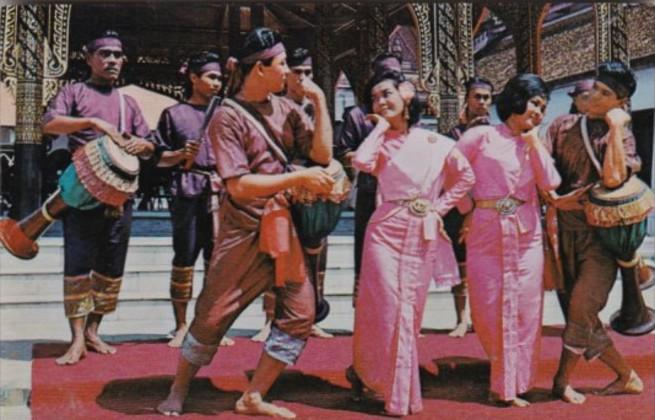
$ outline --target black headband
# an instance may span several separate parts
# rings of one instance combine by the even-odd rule
[[[617,97],[621,99],[630,97],[631,95],[630,89],[618,80],[610,75],[605,73],[600,73],[596,78],[597,81],[601,82],[606,85],[613,90]]]

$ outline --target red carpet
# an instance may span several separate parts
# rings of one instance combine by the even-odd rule
[[[472,333],[463,339],[453,339],[442,333],[430,333],[420,340],[424,412],[411,417],[418,419],[486,419],[490,418],[517,419],[535,418],[548,419],[655,419],[655,336],[628,338],[614,334],[615,343],[644,381],[646,390],[642,395],[602,397],[589,394],[611,381],[614,375],[598,361],[591,363],[580,362],[572,383],[587,393],[587,403],[582,406],[573,406],[551,398],[549,392],[553,375],[556,369],[561,345],[559,328],[546,328],[542,342],[541,361],[537,383],[529,398],[534,404],[523,409],[497,407],[486,403],[489,367],[476,336]],[[56,366],[53,359],[65,351],[65,344],[35,344],[33,356],[31,409],[34,419],[116,419],[128,417],[154,418],[154,408],[165,396],[172,380],[179,351],[168,348],[164,342],[120,343],[117,355],[105,356],[91,353],[77,366],[63,367]],[[344,376],[344,370],[351,362],[351,337],[343,336],[328,340],[311,339],[298,365],[286,370],[268,396],[295,411],[301,419],[367,419],[379,417],[382,405],[374,403],[354,403],[349,398],[349,386]],[[232,406],[243,390],[260,354],[261,345],[239,337],[234,347],[220,349],[212,365],[203,369],[193,383],[184,418],[243,418],[232,413]]]

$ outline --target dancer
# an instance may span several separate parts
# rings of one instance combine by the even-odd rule
[[[275,285],[276,308],[273,326],[254,374],[244,393],[235,404],[237,414],[262,415],[285,418],[296,418],[290,410],[264,401],[263,397],[287,365],[295,363],[305,345],[314,321],[314,292],[304,265],[305,256],[293,229],[286,201],[281,193],[293,187],[306,188],[316,193],[329,193],[335,180],[320,166],[293,172],[285,172],[284,155],[291,162],[295,156],[308,157],[319,164],[328,165],[332,156],[332,131],[324,94],[309,78],[304,81],[306,94],[313,103],[316,111],[314,126],[308,119],[305,113],[289,100],[273,95],[283,90],[289,70],[286,63],[286,52],[278,34],[267,28],[256,28],[245,37],[236,71],[232,73],[228,86],[228,98],[214,116],[208,128],[208,135],[214,149],[219,174],[226,184],[227,197],[221,206],[221,221],[219,234],[206,281],[197,302],[195,317],[184,340],[175,379],[166,400],[156,408],[165,415],[179,415],[182,411],[191,381],[201,366],[211,363],[221,338],[240,313],[261,294]],[[286,226],[288,233],[282,237],[276,234]]]
[[[377,176],[381,203],[371,217],[366,232],[360,284],[355,309],[354,346],[354,365],[346,372],[355,392],[360,392],[364,386],[381,395],[384,399],[386,413],[393,415],[404,415],[421,412],[422,405],[416,340],[429,285],[434,277],[439,285],[450,286],[460,281],[451,243],[443,227],[442,217],[464,196],[474,183],[474,176],[468,163],[454,146],[454,142],[446,137],[414,126],[418,121],[420,111],[418,101],[399,72],[376,75],[367,85],[368,107],[375,113],[369,117],[376,126],[355,153],[353,164],[356,169]]]
[[[601,391],[602,395],[622,393],[642,393],[643,382],[614,346],[598,315],[605,306],[617,275],[617,260],[604,246],[586,219],[581,202],[585,197],[589,187],[598,181],[610,188],[619,187],[631,174],[640,171],[641,161],[636,152],[635,138],[627,126],[631,117],[623,109],[636,89],[636,80],[631,70],[622,62],[606,62],[599,66],[586,111],[586,123],[584,128],[582,114],[564,115],[552,122],[548,129],[546,143],[552,154],[563,181],[556,194],[552,194],[553,204],[558,210],[559,234],[568,311],[560,363],[553,385],[553,393],[568,403],[582,404],[586,397],[571,386],[571,376],[581,356],[588,360],[599,359],[617,374],[617,379]],[[583,138],[583,128],[587,133],[594,152],[602,164],[602,177],[596,170],[586,150]]]
[[[455,146],[470,160],[477,180],[472,192],[475,205],[466,239],[468,283],[472,317],[475,330],[491,362],[490,401],[521,408],[530,404],[523,396],[532,387],[539,355],[543,300],[543,251],[540,206],[536,188],[547,191],[558,187],[560,179],[549,153],[538,138],[537,129],[543,118],[550,91],[537,75],[523,74],[514,77],[508,82],[496,101],[498,114],[503,123],[495,126],[481,126],[467,130]]]

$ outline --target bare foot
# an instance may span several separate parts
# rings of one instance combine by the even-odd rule
[[[568,403],[575,404],[582,404],[586,401],[586,397],[581,393],[575,390],[568,384],[563,387],[558,385],[554,385],[552,391],[552,395]]]
[[[81,342],[73,342],[65,354],[55,360],[56,365],[71,365],[75,364],[79,361],[86,356],[86,348],[84,342],[80,341]]]
[[[633,369],[628,378],[622,378],[620,377],[596,394],[602,396],[622,394],[640,394],[643,390],[643,382],[639,377]]]
[[[185,324],[182,327],[172,332],[172,339],[168,342],[168,346],[173,348],[177,348],[181,347],[188,328]]]
[[[295,413],[285,408],[264,401],[258,392],[245,392],[235,404],[235,411],[237,414],[250,415],[261,415],[284,419],[295,419],[296,417]]]
[[[331,334],[327,332],[318,326],[318,325],[314,324],[311,329],[310,335],[314,337],[321,338],[334,338],[333,334]]]
[[[521,408],[530,406],[530,403],[526,400],[522,398],[516,397],[510,400],[504,400],[500,399],[493,395],[489,395],[489,401],[493,403],[508,407],[517,407]]]
[[[465,336],[467,332],[468,328],[467,322],[462,322],[458,324],[457,325],[454,330],[451,331],[448,335],[451,337],[457,338],[461,338]]]
[[[94,351],[101,354],[115,354],[117,350],[115,347],[111,346],[102,340],[99,336],[86,333],[85,336],[85,343],[88,350]]]
[[[257,334],[252,337],[251,336],[251,341],[259,342],[263,342],[267,339],[269,335],[271,330],[271,326],[270,323],[267,323],[264,328],[257,333]]]
[[[228,337],[224,336],[221,340],[219,346],[224,346],[228,347],[229,346],[233,346],[235,343],[236,342],[232,339]]]
[[[165,400],[156,407],[156,411],[166,416],[178,416],[182,414],[184,400],[185,398],[185,394],[179,393],[171,390],[166,400]]]

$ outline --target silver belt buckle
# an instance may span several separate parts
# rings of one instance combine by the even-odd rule
[[[429,200],[425,199],[415,199],[410,202],[409,203],[408,207],[411,213],[419,217],[425,217],[430,210],[431,204]]]
[[[503,216],[506,216],[515,214],[518,208],[517,201],[511,197],[504,197],[506,198],[499,199],[496,203],[495,207],[498,213]]]

